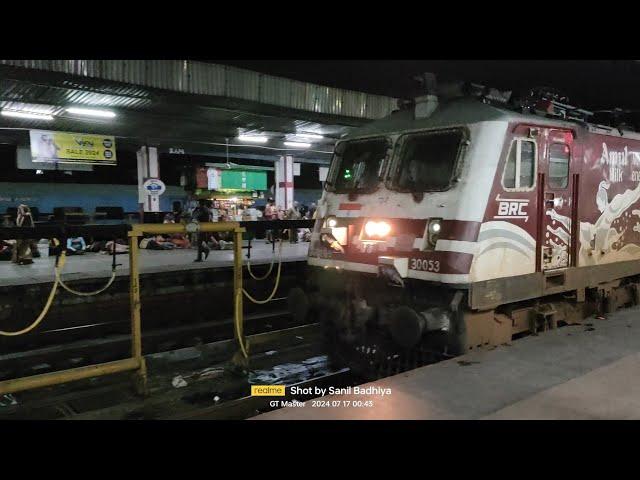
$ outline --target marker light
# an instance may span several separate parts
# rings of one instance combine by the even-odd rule
[[[89,116],[107,118],[113,118],[117,115],[114,112],[106,110],[91,109],[75,107],[71,107],[66,109],[67,113]]]
[[[378,222],[374,221],[368,221],[365,225],[365,232],[368,237],[384,237],[388,235],[391,230],[391,226],[386,222],[382,221]]]
[[[20,118],[51,121],[55,118],[52,115],[33,112],[22,111],[8,110],[2,110],[0,113],[4,116]]]
[[[328,217],[326,221],[326,226],[332,228],[336,227],[338,222],[337,221],[336,217],[330,216],[332,217]]]
[[[430,219],[428,226],[428,237],[427,235],[428,247],[430,249],[434,249],[438,240],[439,233],[441,230],[441,219]]]
[[[236,138],[241,141],[257,143],[264,143],[268,141],[268,137],[264,136],[252,135],[240,135]]]
[[[284,144],[286,146],[298,148],[307,148],[311,147],[311,144],[309,143],[297,142],[285,141]]]

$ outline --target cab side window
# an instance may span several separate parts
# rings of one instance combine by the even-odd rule
[[[549,146],[549,173],[548,184],[550,188],[566,188],[568,184],[570,148],[566,145],[561,143],[554,143]]]
[[[517,139],[512,142],[503,175],[502,183],[504,188],[516,190],[521,189],[528,189],[533,187],[535,182],[536,158],[536,145],[534,141],[523,139]]]

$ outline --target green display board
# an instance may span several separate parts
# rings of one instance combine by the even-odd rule
[[[244,191],[263,190],[267,190],[267,176],[266,172],[254,171],[232,170],[227,171],[223,170],[221,173],[221,188],[225,190],[239,190]]]

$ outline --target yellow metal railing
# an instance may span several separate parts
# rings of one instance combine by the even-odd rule
[[[83,379],[129,371],[135,371],[136,390],[141,394],[147,394],[147,378],[146,365],[142,352],[141,313],[139,270],[139,238],[146,234],[167,234],[190,233],[184,224],[135,224],[129,233],[130,303],[131,335],[131,357],[126,359],[14,379],[0,381],[0,395],[60,384]],[[236,222],[220,222],[216,223],[200,223],[196,231],[205,233],[222,232],[232,232],[234,236],[234,325],[235,335],[239,342],[241,357],[247,358],[247,347],[243,332],[242,281],[242,234],[246,231]]]

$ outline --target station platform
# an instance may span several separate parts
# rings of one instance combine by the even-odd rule
[[[506,420],[527,419],[553,420],[568,419],[640,419],[640,307],[617,311],[605,319],[587,318],[580,325],[568,326],[520,339],[492,350],[480,350],[449,360],[360,386],[366,393],[343,392],[322,397],[320,402],[306,401],[302,407],[288,407],[251,418],[258,420],[386,420],[502,419]],[[384,396],[379,393],[389,388]]]
[[[140,274],[152,274],[166,272],[229,267],[233,266],[233,250],[212,250],[207,260],[200,262],[194,262],[197,255],[197,249],[160,250],[140,250]],[[42,257],[34,259],[34,264],[20,266],[8,261],[0,263],[0,287],[53,282],[55,257]],[[112,255],[100,253],[85,253],[81,255],[67,257],[63,272],[63,278],[70,281],[86,279],[107,278],[111,275]],[[305,242],[292,244],[285,241],[282,246],[282,262],[293,262],[306,261],[309,243]],[[255,240],[251,246],[251,263],[257,265],[270,263],[273,257],[272,245],[263,240]],[[120,253],[117,257],[117,263],[122,264],[117,270],[117,276],[129,276],[129,255]],[[247,250],[243,248],[243,255],[246,260]],[[276,258],[278,253],[278,246],[276,245]]]

